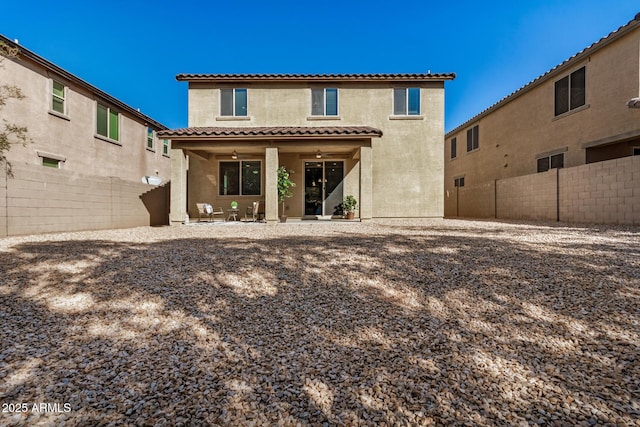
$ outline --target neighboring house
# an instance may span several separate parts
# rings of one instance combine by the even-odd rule
[[[359,203],[358,217],[362,220],[374,218],[443,217],[443,165],[441,141],[444,136],[444,82],[455,78],[455,74],[428,74],[265,75],[179,74],[176,80],[189,82],[189,128],[159,132],[160,137],[172,139],[172,159],[171,223],[183,222],[188,212],[192,217],[197,215],[196,203],[207,202],[227,210],[232,201],[238,201],[241,212],[254,201],[263,201],[266,221],[275,222],[279,214],[276,181],[277,167],[283,165],[292,172],[292,179],[296,184],[293,198],[286,200],[286,215],[295,218],[332,218],[341,214],[339,205],[345,195],[354,195]]]
[[[170,179],[170,141],[157,138],[158,131],[166,129],[163,125],[43,58],[0,35],[0,40],[11,46],[20,48],[17,57],[4,59],[0,67],[0,83],[19,87],[25,99],[10,99],[7,105],[0,107],[0,117],[10,123],[26,127],[32,143],[14,146],[5,154],[12,170],[8,172],[3,164],[0,175],[0,236],[33,233],[121,227],[168,223],[167,205],[151,191],[155,187],[142,184],[142,177],[151,177],[151,183]]]
[[[472,199],[474,195],[470,192],[461,200],[463,188],[492,187],[501,180],[626,157],[640,154],[640,112],[631,108],[640,94],[640,13],[633,20],[570,58],[448,133],[445,138],[445,215],[450,216],[499,216],[500,201],[496,199],[481,207],[488,197]],[[586,215],[577,220],[602,221],[600,216]],[[582,193],[588,193],[590,188],[583,189]],[[617,200],[608,203],[621,203]]]

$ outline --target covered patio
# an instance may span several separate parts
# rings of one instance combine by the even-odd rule
[[[193,215],[195,204],[205,202],[227,210],[235,200],[241,213],[256,200],[264,206],[264,219],[269,223],[276,223],[280,214],[277,190],[277,168],[283,166],[290,171],[292,180],[296,183],[292,197],[285,202],[285,215],[292,218],[329,218],[338,216],[343,196],[352,195],[359,201],[356,216],[361,220],[372,219],[372,139],[382,137],[382,130],[367,126],[350,126],[346,127],[195,127],[163,131],[158,133],[159,138],[171,139],[171,155],[172,161],[170,219],[172,224],[183,223],[188,215]]]

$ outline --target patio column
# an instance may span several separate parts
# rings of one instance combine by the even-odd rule
[[[372,175],[372,148],[364,146],[360,148],[360,198],[359,202],[360,208],[360,221],[372,219],[372,202],[373,198]]]
[[[278,157],[278,147],[267,147],[265,150],[265,219],[268,223],[275,224],[278,220],[278,204],[277,181]]]
[[[170,225],[177,225],[183,223],[187,214],[187,167],[188,159],[182,149],[171,149],[171,180],[170,203]]]

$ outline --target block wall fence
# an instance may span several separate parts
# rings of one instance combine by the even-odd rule
[[[18,235],[88,230],[108,229],[163,225],[168,225],[168,213],[170,184],[157,187],[110,177],[89,176],[59,169],[46,168],[40,165],[20,164],[13,164],[10,173],[4,165],[0,170],[0,237]]]
[[[640,225],[640,155],[568,168],[553,169],[546,172],[500,180],[477,186],[453,188],[445,191],[445,217],[516,219],[587,223]]]

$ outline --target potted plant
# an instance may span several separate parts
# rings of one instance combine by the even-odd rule
[[[287,217],[285,213],[285,200],[293,196],[291,188],[295,187],[295,183],[290,179],[290,172],[286,170],[285,166],[280,166],[277,171],[277,178],[278,200],[282,205],[282,211],[280,217],[280,222],[286,222]]]
[[[344,197],[342,205],[343,209],[343,212],[346,218],[347,219],[351,220],[353,219],[355,214],[355,210],[357,206],[357,201],[354,196],[350,195],[348,195]]]

